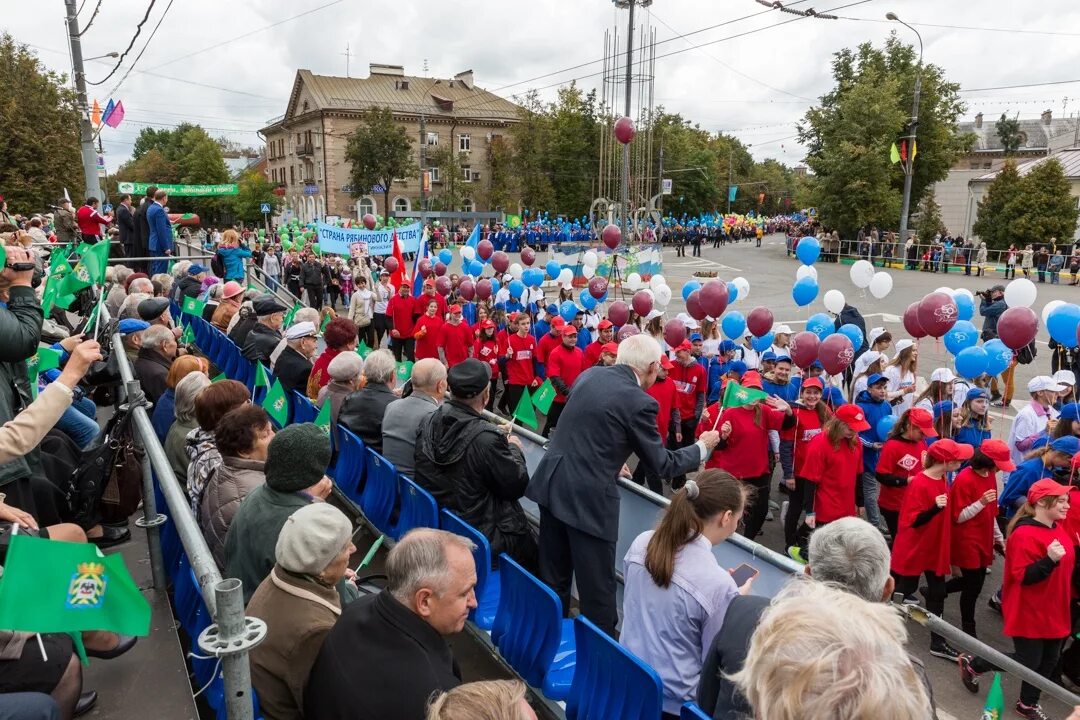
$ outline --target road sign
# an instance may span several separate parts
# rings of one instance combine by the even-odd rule
[[[260,209],[263,214],[267,214],[271,212],[271,205],[268,203],[262,203]]]
[[[113,205],[109,203],[107,203],[103,205],[103,212],[106,214],[110,214],[113,210]]]
[[[662,180],[662,195],[671,195],[672,193],[673,184],[671,179],[666,178]]]

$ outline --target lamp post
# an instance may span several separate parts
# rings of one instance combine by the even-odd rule
[[[914,32],[919,42],[919,63],[916,72],[913,95],[913,103],[909,127],[909,132],[906,138],[908,142],[908,158],[904,165],[904,184],[900,223],[900,243],[906,243],[909,233],[908,226],[915,147],[921,86],[921,74],[923,58],[923,42],[920,34],[915,28],[902,20],[893,12],[889,12],[885,15],[888,20],[898,22]]]
[[[84,59],[84,62],[86,62],[106,58],[119,58],[119,53],[115,51],[109,53],[102,55]]]

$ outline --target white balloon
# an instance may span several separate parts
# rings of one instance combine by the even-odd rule
[[[800,280],[806,277],[809,277],[815,280],[819,277],[816,268],[812,265],[800,265],[796,273],[796,281]],[[737,298],[741,300],[741,290]]]
[[[460,254],[462,258],[468,261],[474,260],[476,256],[476,251],[474,247],[468,246],[463,246],[460,251]]]
[[[933,292],[944,293],[951,297],[955,291],[948,287],[943,286],[938,288]]]
[[[651,276],[649,283],[650,288],[655,291],[660,287],[666,285],[666,280],[662,274],[656,274]]]
[[[850,277],[855,286],[863,290],[868,287],[875,273],[874,267],[868,260],[858,260],[850,267]]]
[[[1004,294],[1005,303],[1010,307],[1031,307],[1034,303],[1037,297],[1037,289],[1034,283],[1025,278],[1015,279],[1007,285]]]
[[[599,259],[595,251],[590,250],[584,253],[583,262],[584,266],[596,268]]]
[[[665,285],[660,285],[654,292],[656,302],[662,306],[667,306],[670,302],[672,298],[672,292],[669,286]]]
[[[736,287],[738,292],[737,297],[737,301],[745,300],[748,297],[750,288],[749,283],[746,279],[740,276],[733,279],[731,283]]]
[[[595,266],[583,265],[582,272],[583,276],[587,279],[591,279],[595,274],[596,270]]]
[[[1059,307],[1063,306],[1067,302],[1060,300],[1052,300],[1046,304],[1041,313],[1042,320],[1044,327],[1047,325],[1050,314]]]
[[[834,289],[826,292],[824,296],[824,304],[826,309],[834,314],[838,314],[843,310],[845,303],[845,298],[842,292]]]
[[[557,279],[560,284],[564,286],[571,286],[574,274],[570,268],[562,268]]]
[[[521,279],[523,272],[523,267],[518,263],[513,263],[508,267],[508,272],[514,279],[519,280]]]
[[[642,280],[640,274],[636,272],[632,272],[627,275],[625,282],[626,287],[631,291],[635,291],[640,288]]]
[[[888,272],[880,271],[875,273],[869,285],[869,292],[877,299],[883,299],[891,292],[893,285],[893,280]]]

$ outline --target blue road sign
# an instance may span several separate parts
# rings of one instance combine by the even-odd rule
[[[109,203],[105,203],[103,207],[103,212],[106,214],[111,213],[113,209],[113,205]]]
[[[271,205],[268,203],[262,203],[260,209],[261,213],[267,214],[271,212]]]

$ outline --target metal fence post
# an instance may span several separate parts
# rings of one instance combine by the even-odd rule
[[[135,521],[136,526],[146,530],[153,584],[156,589],[164,592],[167,588],[167,577],[160,542],[160,526],[166,522],[166,516],[157,511],[153,479],[152,468],[146,448],[146,442],[141,433],[140,429],[136,427],[133,437],[141,455],[142,490],[143,500],[143,516]],[[121,411],[132,412],[136,406],[144,411],[151,405],[145,398],[138,380],[132,380],[125,383],[124,389],[125,401],[120,407]]]
[[[232,577],[218,581],[213,588],[217,606],[216,623],[205,629],[198,638],[198,646],[208,654],[221,658],[225,693],[226,713],[229,720],[251,720],[253,716],[253,706],[250,692],[251,683],[248,653],[264,639],[267,633],[267,626],[261,619],[245,616],[241,581]]]

